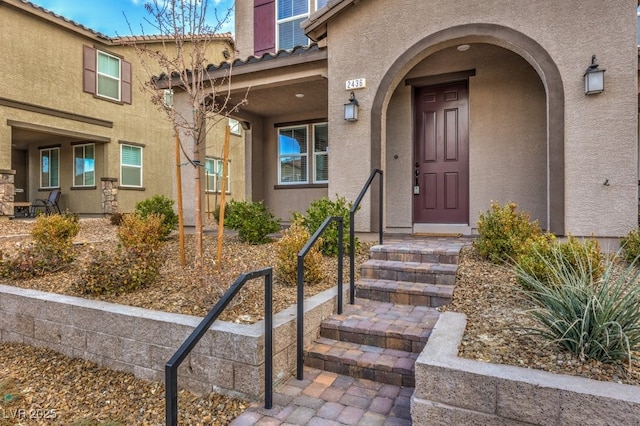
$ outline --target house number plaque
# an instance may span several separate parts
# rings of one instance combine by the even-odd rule
[[[358,79],[347,80],[346,83],[346,90],[351,90],[365,88],[366,86],[366,79],[364,78],[356,78]]]

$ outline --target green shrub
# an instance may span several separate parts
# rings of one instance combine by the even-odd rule
[[[621,238],[621,244],[622,252],[624,259],[628,262],[632,262],[640,257],[640,230],[636,229],[628,233],[626,237]]]
[[[516,266],[517,275],[531,290],[525,292],[536,308],[530,313],[540,326],[532,331],[579,356],[581,360],[594,359],[607,363],[625,360],[631,361],[634,352],[640,351],[640,311],[638,305],[640,298],[640,271],[634,263],[621,272],[614,267],[615,259],[607,261],[600,280],[593,279],[598,275],[592,268],[597,265],[589,262],[576,269],[564,261],[564,256],[559,245],[553,245],[552,250],[553,254],[547,260],[549,269],[558,285],[551,286]],[[577,258],[588,258],[588,249],[585,245],[575,248],[586,252]]]
[[[276,266],[276,272],[280,280],[290,286],[296,286],[297,282],[297,255],[307,242],[310,236],[308,230],[298,223],[294,221],[290,228],[284,231],[281,239],[276,242],[276,253],[277,257]],[[304,262],[304,283],[315,284],[320,282],[326,277],[323,268],[323,257],[318,248],[322,241],[320,238],[311,248],[305,257]]]
[[[266,235],[276,232],[280,230],[280,222],[267,208],[262,202],[240,201],[231,200],[225,207],[224,225],[232,229],[237,230],[240,240],[251,244],[262,244],[271,240]]]
[[[81,293],[90,295],[121,294],[134,291],[150,284],[158,277],[160,264],[159,257],[153,254],[140,256],[125,250],[119,251],[114,254],[100,250],[96,252],[81,278],[74,284],[74,288]]]
[[[31,232],[33,243],[16,251],[12,257],[0,254],[0,276],[15,279],[23,279],[43,275],[48,272],[54,272],[62,269],[68,265],[74,260],[73,241],[80,229],[78,215],[68,214],[63,215],[55,214],[53,215],[39,215],[36,220]]]
[[[135,213],[143,217],[154,214],[163,216],[164,233],[164,237],[166,237],[174,230],[178,228],[178,217],[174,211],[173,208],[174,201],[162,195],[155,195],[148,199],[138,202],[135,207]]]
[[[94,295],[127,293],[149,285],[158,277],[161,264],[160,250],[163,244],[165,228],[162,215],[152,214],[145,217],[135,214],[124,216],[117,233],[120,243],[118,250],[114,253],[99,251],[95,254],[81,278],[74,284],[74,288],[81,293]]]
[[[541,231],[537,221],[531,222],[529,214],[522,212],[516,212],[517,205],[513,203],[508,203],[503,206],[492,201],[490,210],[485,213],[481,213],[478,222],[478,238],[474,241],[473,245],[481,256],[492,262],[497,263],[517,261],[518,257],[522,251],[527,241],[540,235]]]
[[[604,270],[604,257],[597,239],[588,239],[583,243],[573,236],[569,236],[567,241],[559,242],[553,234],[544,234],[530,239],[525,245],[517,261],[519,269],[527,274],[548,285],[562,285],[562,282],[558,282],[552,266],[556,262],[562,262],[569,270],[586,271],[594,275],[589,278],[595,282],[599,280]],[[525,280],[519,278],[517,282],[526,290],[531,290]],[[560,256],[557,260],[554,256]]]
[[[312,202],[306,211],[304,216],[297,212],[294,215],[294,221],[300,222],[312,236],[328,216],[338,216],[343,218],[344,233],[343,238],[343,248],[345,253],[350,253],[349,241],[350,209],[354,203],[347,203],[346,198],[337,196],[335,201],[325,198],[318,199]],[[323,242],[319,249],[324,254],[330,256],[336,256],[338,253],[338,223],[332,222],[322,235]],[[360,243],[356,237],[355,242],[355,250],[359,249]]]
[[[121,224],[117,230],[117,236],[123,248],[136,254],[143,254],[158,251],[163,243],[166,228],[163,219],[163,215],[153,214],[146,216],[142,216],[135,214],[124,216]]]

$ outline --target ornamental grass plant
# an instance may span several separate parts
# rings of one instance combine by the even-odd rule
[[[530,314],[540,326],[531,331],[575,354],[582,360],[593,359],[606,363],[629,362],[638,358],[640,347],[640,270],[634,262],[622,270],[617,259],[620,254],[606,260],[600,279],[593,269],[598,266],[589,260],[588,253],[576,253],[573,257],[577,262],[569,263],[559,245],[552,245],[551,254],[540,259],[553,277],[554,286],[516,264],[516,272],[518,279],[525,283],[523,291],[535,306]],[[575,246],[571,250],[589,251],[585,245]]]

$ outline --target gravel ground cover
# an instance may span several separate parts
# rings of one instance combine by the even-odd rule
[[[13,414],[17,408],[31,410],[36,415],[42,415],[41,409],[57,409],[58,420],[39,420],[44,424],[95,424],[109,419],[117,424],[162,424],[164,420],[164,389],[161,384],[141,382],[130,375],[99,368],[86,361],[69,359],[48,350],[13,344],[2,344],[0,348],[0,393],[5,399],[0,405],[0,425],[18,423],[4,420],[1,413]],[[452,305],[441,309],[466,313],[468,321],[459,356],[481,361],[506,364],[640,386],[639,364],[635,362],[631,367],[592,361],[583,362],[530,334],[525,329],[534,325],[526,314],[529,305],[518,292],[514,274],[511,270],[483,261],[470,246],[461,252],[457,284]],[[216,237],[210,225],[205,236],[206,280],[200,281],[191,267],[180,267],[177,254],[177,238],[173,238],[166,244],[162,278],[155,284],[132,295],[102,297],[103,300],[168,311],[203,316],[240,273],[270,265],[273,261],[273,245],[249,246],[240,243],[235,236],[226,236],[221,272],[217,272],[214,261]],[[115,228],[103,219],[82,219],[80,233],[76,240],[77,259],[72,268],[49,277],[8,283],[17,286],[74,295],[71,285],[95,249],[116,249]],[[181,424],[226,424],[247,406],[245,402],[214,394],[200,397],[185,392],[180,395]],[[261,319],[263,306],[262,282],[247,287],[224,320],[239,322],[253,322]],[[27,221],[0,221],[0,250],[10,250],[28,243],[31,223]],[[276,310],[295,304],[295,289],[276,283]],[[308,293],[320,291],[334,284],[336,275],[332,272],[331,278],[324,284],[307,288]],[[187,260],[193,259],[192,236],[187,234]],[[357,256],[356,265],[364,261],[368,255],[366,248]],[[326,260],[326,271],[335,271],[335,261]],[[5,395],[18,395],[15,400]],[[345,275],[348,270],[348,261],[345,265]]]
[[[519,290],[513,269],[499,266],[483,260],[472,247],[465,247],[461,254],[456,287],[452,304],[440,309],[467,314],[467,325],[459,351],[459,356],[480,361],[518,366],[583,377],[592,379],[640,386],[640,363],[636,361],[629,365],[607,364],[596,361],[581,361],[575,356],[532,334],[526,330],[537,326],[526,313],[532,307]]]

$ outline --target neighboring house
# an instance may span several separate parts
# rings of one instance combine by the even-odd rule
[[[374,167],[384,170],[384,231],[408,233],[437,232],[472,233],[480,213],[489,209],[491,201],[514,201],[545,228],[562,235],[618,237],[637,227],[638,209],[638,94],[637,2],[630,0],[528,1],[492,0],[477,2],[454,0],[256,0],[236,2],[236,46],[240,59],[233,63],[233,89],[239,98],[250,88],[247,101],[237,116],[249,124],[248,188],[254,200],[262,200],[282,218],[288,219],[292,210],[304,210],[313,199],[337,194],[354,200]],[[586,96],[583,76],[594,54],[605,73],[605,92]],[[378,194],[375,184],[366,197],[357,218],[359,231],[375,230]],[[359,119],[354,122],[345,121],[343,110],[352,90],[359,104]],[[228,63],[210,71],[228,73]]]
[[[0,48],[2,55],[0,94],[0,215],[9,216],[13,214],[14,201],[26,202],[38,198],[45,198],[50,190],[58,188],[62,191],[61,209],[88,215],[133,211],[136,203],[159,193],[176,200],[175,175],[176,166],[173,130],[165,115],[150,101],[150,94],[141,90],[142,84],[150,79],[131,43],[158,44],[159,49],[163,38],[156,36],[110,38],[25,1],[17,0],[0,0]],[[244,199],[244,141],[242,128],[236,126],[232,141],[230,176],[230,197]],[[222,153],[219,147],[224,136],[224,126],[219,126],[212,135],[206,154],[206,181],[218,182]],[[234,50],[231,34],[212,35],[210,58],[215,64],[224,61],[225,51]],[[193,179],[183,178],[185,217],[193,214]],[[209,189],[209,203],[214,203],[218,192],[215,186]]]

